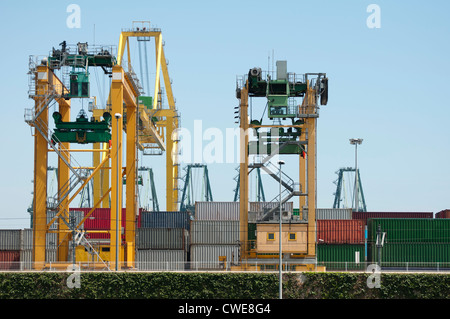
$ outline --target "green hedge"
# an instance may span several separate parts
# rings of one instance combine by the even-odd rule
[[[69,288],[66,282],[71,273],[61,272],[32,272],[22,273],[6,272],[0,274],[0,299],[278,299],[278,273],[178,273],[166,272],[144,273],[128,273],[124,272],[114,273],[80,273],[80,288]],[[450,274],[381,274],[380,288],[367,288],[368,273],[339,273],[335,272],[319,273],[307,272],[305,273],[285,273],[283,279],[283,298],[288,299],[434,299],[450,298]]]

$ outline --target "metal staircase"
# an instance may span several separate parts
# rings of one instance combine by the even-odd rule
[[[275,165],[268,161],[265,161],[265,163],[256,163],[249,165],[249,168],[261,168],[266,172],[279,183],[284,186],[284,188],[281,193],[281,205],[285,204],[290,199],[295,196],[305,195],[301,193],[300,184],[295,183],[293,179],[283,172],[281,173],[281,179],[279,174],[274,171],[279,169]],[[259,218],[260,220],[265,221],[272,219],[274,212],[279,211],[280,205],[280,193],[269,202],[265,202],[260,213],[261,214]]]
[[[70,170],[72,173],[66,183],[60,186],[60,188],[54,196],[50,196],[47,201],[47,210],[52,211],[59,211],[62,203],[77,186],[84,181],[89,175],[89,170],[81,168],[81,166],[57,138],[53,134],[53,130],[49,129],[48,125],[40,116],[44,110],[48,110],[51,102],[63,97],[59,92],[64,92],[68,90],[62,86],[59,91],[55,86],[50,85],[40,88],[36,85],[33,68],[34,66],[30,58],[30,67],[29,98],[40,101],[32,108],[25,109],[24,114],[24,121],[38,132],[45,139],[47,143]],[[68,220],[69,213],[65,210],[58,216],[66,225],[70,226]]]

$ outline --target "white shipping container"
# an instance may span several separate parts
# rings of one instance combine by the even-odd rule
[[[191,244],[235,244],[239,241],[240,237],[240,232],[239,221],[230,221],[226,220],[222,221],[213,221],[195,220],[191,222]]]
[[[195,202],[195,220],[239,220],[240,210],[240,202]]]
[[[0,229],[0,250],[20,250],[21,244],[21,230],[13,229]]]
[[[185,269],[186,257],[186,250],[148,250],[138,249],[136,255],[136,263],[137,269],[141,270],[158,271],[181,271]]]
[[[352,209],[333,209],[335,208],[327,209],[320,208],[316,209],[316,220],[323,220],[334,219],[338,220],[347,219],[352,219]]]
[[[150,249],[173,250],[184,250],[188,247],[189,239],[189,233],[186,229],[182,228],[137,228],[136,245],[136,249]]]
[[[22,238],[20,250],[32,250],[33,248],[33,229],[28,228],[22,230]],[[47,233],[46,236],[46,249],[56,249],[57,247],[57,233]]]
[[[219,257],[226,256],[227,269],[231,263],[235,263],[239,261],[239,246],[235,245],[190,245],[191,258],[190,269],[193,270],[222,269],[222,265],[220,261],[219,262]]]
[[[21,250],[20,253],[21,270],[29,270],[33,268],[33,252],[30,248],[26,250]],[[57,250],[55,249],[47,249],[46,252],[46,263],[53,263],[57,262]]]

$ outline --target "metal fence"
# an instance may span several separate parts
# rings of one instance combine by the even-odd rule
[[[272,262],[268,261],[260,262],[246,262],[239,264],[235,264],[224,261],[210,260],[190,262],[178,261],[136,261],[133,268],[124,263],[119,266],[118,271],[135,272],[161,271],[178,272],[239,272],[243,271],[256,272],[279,272],[279,263],[275,258]],[[394,272],[409,273],[450,273],[450,263],[428,263],[407,262],[391,263],[380,266],[370,262],[319,262],[309,265],[307,270],[305,266],[290,262],[282,262],[282,272],[303,272],[307,271],[318,272],[343,272],[390,273]],[[76,271],[84,272],[101,271],[112,272],[116,271],[114,263],[107,262],[103,263],[99,262],[81,262],[71,263],[63,262],[33,263],[16,261],[18,262],[0,262],[0,272],[53,271],[67,271],[71,272]]]

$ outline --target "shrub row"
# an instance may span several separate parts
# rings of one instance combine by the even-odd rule
[[[278,274],[274,273],[186,273],[164,272],[135,273],[129,272],[110,273],[106,272],[93,272],[81,273],[79,279],[80,287],[69,288],[68,282],[76,283],[69,272],[29,272],[23,273],[5,272],[0,274],[0,299],[278,299]],[[342,273],[332,272],[320,273],[307,272],[303,273],[285,273],[283,277],[283,299],[435,299],[450,298],[450,274],[381,274],[379,288],[369,288],[367,284],[369,275],[364,273]]]

